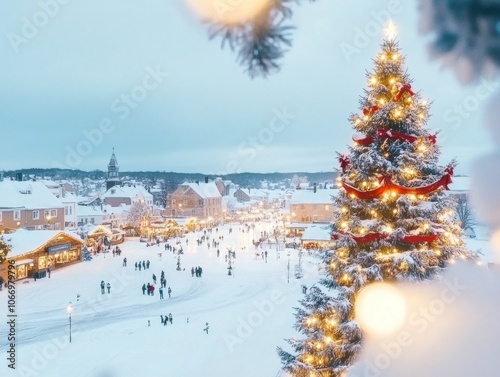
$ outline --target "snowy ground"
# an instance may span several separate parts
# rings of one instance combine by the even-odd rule
[[[275,245],[265,246],[269,251],[267,264],[263,259],[256,259],[252,240],[259,238],[261,230],[270,230],[271,223],[257,224],[255,231],[242,233],[239,226],[232,225],[233,233],[229,234],[227,224],[211,237],[225,236],[220,245],[221,255],[218,259],[214,248],[205,245],[198,247],[195,240],[200,234],[188,234],[188,246],[182,238],[184,253],[181,257],[181,266],[185,271],[176,271],[177,257],[164,250],[164,245],[149,247],[135,240],[121,244],[122,256],[113,258],[111,254],[101,255],[90,261],[54,271],[52,277],[17,285],[17,368],[15,372],[8,368],[4,357],[1,376],[73,376],[100,377],[145,375],[149,377],[220,376],[276,376],[281,368],[275,349],[279,345],[284,345],[283,339],[293,335],[293,321],[292,310],[301,294],[301,284],[312,285],[317,279],[317,269],[313,258],[306,257],[302,260],[307,275],[301,280],[294,279],[293,266],[298,262],[298,251],[291,250],[290,284],[288,282],[287,251],[282,250],[278,261]],[[154,297],[141,294],[142,283],[152,282],[152,273],[156,274],[159,283],[161,270],[165,271],[168,286],[172,288],[172,298],[159,299],[157,285]],[[234,275],[228,276],[224,253],[230,245],[236,252]],[[65,309],[71,300],[74,307],[72,318],[72,343],[69,345],[69,317]],[[134,261],[151,260],[150,270],[135,272]],[[112,283],[111,294],[100,295],[100,280]],[[173,325],[161,326],[160,315],[173,314]],[[190,268],[196,266],[203,267],[203,277],[191,277]],[[1,312],[6,313],[6,290],[0,292]],[[6,329],[2,326],[0,337],[3,350],[7,338]],[[124,256],[128,261],[128,267],[121,266]],[[209,321],[209,333],[202,331]]]
[[[292,310],[301,296],[301,283],[309,286],[318,280],[316,260],[306,256],[303,260],[305,275],[301,280],[294,279],[293,268],[298,260],[298,251],[290,250],[290,283],[288,283],[288,251],[282,250],[278,259],[275,245],[263,247],[269,251],[267,262],[255,256],[252,240],[259,238],[260,232],[271,228],[271,223],[260,223],[254,231],[241,233],[242,227],[232,224],[233,231],[230,235],[226,224],[210,237],[225,236],[220,246],[221,256],[217,259],[215,248],[195,245],[200,233],[190,234],[181,241],[185,252],[181,257],[181,266],[186,271],[176,271],[177,257],[165,251],[163,245],[149,247],[135,239],[120,245],[123,251],[122,256],[113,258],[111,254],[97,256],[91,261],[54,271],[52,277],[17,285],[17,342],[16,371],[10,370],[4,357],[1,376],[61,376],[110,377],[135,376],[162,377],[232,376],[251,377],[259,376],[274,377],[279,375],[280,363],[275,350],[276,346],[285,344],[283,339],[294,336]],[[173,289],[172,298],[159,299],[158,288],[153,297],[141,294],[142,283],[152,282],[153,272],[159,280],[162,269],[166,273],[167,285]],[[492,261],[486,234],[480,231],[477,238],[467,240],[472,249],[483,249],[485,262]],[[230,245],[236,252],[234,275],[228,276],[224,253]],[[72,316],[72,344],[69,343],[69,318],[65,308],[71,300],[74,308]],[[151,261],[150,270],[135,271],[134,262],[147,259]],[[111,294],[101,295],[99,286],[101,279],[112,284]],[[160,315],[173,314],[173,325],[161,326]],[[190,268],[196,266],[203,267],[203,277],[191,277]],[[5,313],[7,306],[5,289],[0,294],[1,313]],[[1,349],[5,351],[6,327],[0,329]],[[210,326],[208,334],[203,331],[206,321]],[[128,267],[122,266],[123,257],[128,258]]]

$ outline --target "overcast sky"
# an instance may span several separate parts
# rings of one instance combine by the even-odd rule
[[[220,47],[220,40],[209,40],[206,27],[190,12],[184,0],[117,0],[97,1],[58,0],[58,8],[43,6],[57,0],[0,2],[0,122],[2,129],[0,156],[0,170],[35,167],[66,167],[86,170],[105,169],[114,146],[121,171],[156,170],[217,174],[244,171],[258,172],[329,171],[338,166],[335,151],[345,152],[353,132],[347,119],[351,112],[359,112],[358,99],[366,85],[365,70],[372,70],[372,60],[379,50],[383,34],[360,40],[359,29],[372,34],[379,20],[374,11],[390,12],[398,26],[400,45],[407,57],[407,68],[414,81],[413,87],[433,102],[430,129],[445,131],[446,137],[438,138],[444,163],[456,156],[460,162],[458,173],[466,173],[471,160],[492,146],[481,124],[483,109],[495,85],[474,84],[463,88],[450,71],[441,70],[438,63],[430,60],[426,47],[426,37],[418,33],[419,14],[416,1],[319,0],[296,7],[292,22],[296,27],[293,46],[284,58],[282,71],[266,78],[250,79],[235,61],[236,55]],[[461,116],[454,109],[456,105],[466,106]],[[358,49],[349,55],[342,51],[348,46]]]

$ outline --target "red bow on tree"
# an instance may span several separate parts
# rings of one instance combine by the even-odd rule
[[[349,164],[349,159],[346,155],[342,155],[339,159],[340,166],[344,174],[345,170]]]
[[[436,144],[437,139],[437,135],[435,133],[434,135],[430,135],[428,138],[429,140],[432,144]]]
[[[443,175],[442,180],[442,186],[445,188],[443,189],[449,190],[449,189],[448,185],[452,183],[452,178],[454,171],[453,167],[449,166],[444,171],[445,174]]]
[[[365,116],[370,115],[374,113],[378,110],[381,109],[376,105],[375,105],[370,108],[367,108],[363,109],[363,113]]]
[[[404,84],[399,90],[394,100],[397,102],[401,99],[402,96],[405,92],[412,96],[415,94],[411,89],[411,85],[409,84]]]

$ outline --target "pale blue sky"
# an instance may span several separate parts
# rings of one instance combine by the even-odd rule
[[[44,16],[41,6],[57,0],[0,2],[0,122],[3,132],[0,151],[0,169],[64,166],[86,170],[105,169],[114,146],[121,170],[158,170],[211,173],[290,171],[330,171],[337,166],[335,151],[343,152],[351,142],[352,130],[347,120],[351,112],[358,112],[358,99],[366,85],[365,70],[372,70],[372,59],[378,52],[383,36],[370,37],[365,46],[347,60],[340,46],[348,44],[354,46],[357,29],[369,29],[378,22],[372,11],[388,10],[388,4],[393,4],[393,18],[398,25],[400,45],[407,56],[407,69],[415,81],[413,87],[434,102],[429,127],[446,131],[448,137],[439,139],[444,163],[456,155],[460,164],[458,173],[466,173],[469,161],[490,147],[489,137],[481,126],[482,114],[490,89],[483,86],[479,100],[475,94],[479,84],[462,87],[450,71],[444,71],[428,57],[425,37],[418,34],[419,15],[416,1],[321,0],[294,8],[294,44],[284,58],[282,71],[267,78],[250,79],[228,49],[220,50],[220,40],[209,40],[206,27],[189,12],[183,0],[151,0],[144,2],[128,0],[86,1],[67,0],[56,9],[51,8],[52,16]],[[95,145],[88,144],[83,132],[98,128],[106,118],[113,122]],[[452,113],[458,103],[472,110],[461,116]],[[127,104],[121,97],[132,93],[143,102]],[[282,122],[275,114],[285,110],[295,118]],[[25,18],[42,26],[33,31],[25,26]],[[67,150],[76,150],[79,145],[83,148],[76,158]],[[145,80],[149,90],[137,88]],[[150,72],[159,69],[162,73],[151,76]],[[13,33],[26,39],[16,39]]]

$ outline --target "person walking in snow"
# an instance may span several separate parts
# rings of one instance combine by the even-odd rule
[[[110,293],[111,286],[109,282],[107,284],[107,289],[109,295]]]
[[[137,267],[137,262],[135,262],[135,271],[137,271],[138,265]]]
[[[145,295],[146,290],[146,286],[144,283],[142,287],[143,295]]]
[[[156,284],[156,276],[153,272],[152,277],[154,284]]]
[[[171,297],[171,293],[172,291],[170,287],[168,287],[168,295],[170,299]]]
[[[127,258],[125,257],[123,261],[123,267],[126,267],[127,265]]]
[[[148,281],[147,288],[147,294],[150,295],[151,293],[151,286],[149,282]]]
[[[144,260],[142,262],[142,266],[145,271],[146,268],[146,264]]]
[[[100,285],[101,287],[101,293],[104,294],[105,292],[105,285],[104,281],[101,281]]]
[[[206,331],[207,335],[208,333],[209,328],[209,324],[207,321],[205,325],[207,326],[202,330]]]
[[[195,271],[193,266],[191,270],[192,277],[194,277]]]
[[[154,285],[152,285],[150,286],[151,296],[154,296],[154,292],[155,288]]]
[[[168,315],[165,315],[165,319],[163,324],[164,324],[165,327],[168,323]]]
[[[168,318],[170,322],[170,324],[173,324],[173,317],[171,313],[169,313],[169,318]]]
[[[161,323],[164,324],[164,318],[162,314],[161,317]]]
[[[148,259],[146,263],[146,267],[148,270],[150,266],[150,262]]]
[[[163,289],[161,286],[159,289],[160,299],[163,299]]]

